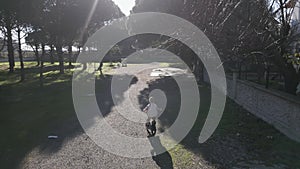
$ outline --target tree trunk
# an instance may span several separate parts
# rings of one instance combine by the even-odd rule
[[[297,86],[299,82],[299,76],[296,71],[292,65],[288,65],[288,66],[284,74],[285,89],[286,91],[287,92],[291,94],[295,95],[296,93]]]
[[[84,62],[83,65],[83,70],[86,70],[87,68],[87,62]],[[83,54],[85,51],[86,53],[86,48],[84,46],[82,49]],[[79,54],[79,53],[78,52],[78,54]]]
[[[73,53],[72,50],[72,45],[69,45],[68,48],[69,62],[69,66],[72,66],[72,57]]]
[[[266,69],[266,73],[265,82],[266,80],[265,84],[265,88],[268,89],[269,87],[270,71],[270,68],[267,64]]]
[[[79,45],[78,47],[78,51],[76,55],[76,59],[77,59],[81,51],[81,47]]]
[[[19,26],[17,31],[18,35],[18,50],[20,63],[21,71],[21,80],[20,80],[21,82],[25,80],[25,77],[24,64],[22,51],[21,36],[21,30]]]
[[[75,55],[75,59],[74,57],[76,63],[76,59],[77,61],[79,54],[80,56],[81,51],[81,47],[79,45],[77,48],[78,50]]]
[[[200,79],[198,79],[202,82],[204,82],[204,73],[205,69],[203,64],[201,64],[200,71],[200,77],[199,75]]]
[[[10,73],[14,72],[15,61],[14,60],[14,50],[13,45],[12,32],[12,28],[10,24],[9,23],[6,25],[7,33],[7,46],[8,54],[9,68],[9,72],[12,72]]]
[[[57,45],[56,48],[57,53],[59,61],[59,64],[60,74],[64,74],[64,61],[63,56],[62,45]]]
[[[239,63],[238,68],[238,79],[242,79],[242,67],[241,63]]]
[[[38,67],[40,64],[40,59],[38,49],[39,49],[39,45],[37,44],[35,44],[34,50],[37,64]]]
[[[43,79],[44,81],[43,73],[44,63],[45,49],[45,44],[42,44],[42,51],[41,58],[40,62],[41,60],[40,65],[40,85],[42,88],[44,83]]]
[[[53,55],[54,49],[53,45],[50,45],[50,60],[51,64],[54,64],[54,56]]]

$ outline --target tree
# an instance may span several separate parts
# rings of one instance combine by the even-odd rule
[[[267,29],[265,33],[272,38],[272,43],[269,44],[268,47],[273,63],[278,67],[280,71],[283,75],[285,80],[285,89],[288,93],[295,94],[297,86],[300,81],[299,67],[293,67],[299,63],[291,61],[291,60],[296,58],[289,56],[296,56],[293,51],[295,47],[295,42],[299,41],[299,33],[297,30],[298,25],[291,25],[292,14],[294,10],[297,1],[293,0],[271,0],[268,5],[269,5],[269,15],[273,17],[279,23],[275,26],[271,27],[267,24]]]
[[[292,63],[285,56],[291,49],[291,44],[297,40],[297,34],[293,34],[293,29],[290,25],[290,20],[294,5],[293,1],[283,0],[260,0],[256,1],[240,0],[192,0],[188,1],[180,0],[169,1],[149,0],[137,0],[132,12],[163,12],[177,15],[188,20],[200,28],[209,38],[217,49],[226,68],[241,70],[241,65],[245,65],[249,64],[249,60],[254,60],[256,64],[263,67],[267,73],[271,65],[275,65],[285,77],[285,87],[287,92],[294,94],[299,78],[298,70],[295,70]],[[179,49],[181,53],[188,52],[188,50],[180,47]],[[173,43],[173,46],[179,44]]]
[[[27,44],[30,45],[33,50],[34,51],[37,63],[37,66],[41,65],[40,64],[40,60],[39,51],[41,43],[43,40],[41,39],[45,38],[41,36],[44,34],[40,31],[34,31],[30,33],[29,33],[25,39]]]
[[[18,6],[16,5],[18,1],[17,0],[13,0],[11,1],[1,1],[0,4],[0,20],[1,24],[0,24],[3,28],[5,36],[7,39],[7,48],[8,54],[9,68],[9,72],[14,72],[15,61],[14,60],[14,50],[13,43],[12,32],[15,26],[16,14],[17,9],[18,11]]]
[[[2,31],[3,31],[6,38],[5,38],[7,42],[7,46],[9,65],[9,69],[11,73],[12,71],[13,73],[15,64],[14,57],[14,47],[13,43],[14,41],[12,37],[13,33],[13,30],[15,30],[17,34],[17,41],[18,39],[17,45],[20,63],[21,69],[21,81],[25,80],[25,75],[23,59],[21,38],[21,32],[25,32],[24,31],[27,26],[26,17],[31,13],[31,11],[28,5],[30,3],[26,2],[17,0],[13,0],[11,1],[4,1],[6,2],[1,1],[0,4],[0,26],[2,27]],[[29,2],[34,1],[32,0]]]
[[[112,1],[108,0],[89,0],[85,1],[75,0],[55,0],[51,1],[46,1],[44,8],[44,14],[45,18],[48,22],[44,28],[49,34],[51,38],[55,47],[59,58],[60,68],[60,72],[63,73],[64,69],[63,49],[64,45],[68,47],[69,55],[70,57],[72,54],[72,47],[76,40],[80,44],[84,44],[88,36],[104,25],[104,22],[112,19],[117,18],[124,15],[120,11],[120,10]],[[76,17],[76,20],[72,19]]]

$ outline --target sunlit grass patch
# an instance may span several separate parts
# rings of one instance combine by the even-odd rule
[[[5,72],[1,70],[0,73],[0,86],[2,85],[6,85],[11,84],[18,83],[19,79],[17,74],[10,74],[7,72]]]
[[[182,167],[187,167],[187,168],[195,166],[195,163],[193,159],[196,155],[192,152],[185,148],[183,145],[179,144],[173,148],[170,152],[170,154],[172,158],[174,165],[174,167],[178,166],[179,168]]]
[[[160,63],[160,66],[163,67],[169,67],[171,65],[168,63]]]
[[[59,80],[59,82],[63,81],[58,79],[60,78],[63,79],[68,78],[68,80],[71,80],[72,72],[73,74],[73,69],[68,68],[68,69],[65,69],[65,73],[64,74],[60,74],[58,68],[59,70],[59,63],[57,62],[56,61],[53,65],[49,62],[45,62],[42,71],[43,69],[43,78],[46,83],[48,81],[52,83],[58,82],[55,80]],[[6,85],[15,84],[19,83],[21,79],[21,75],[20,64],[16,62],[15,66],[15,70],[14,73],[9,73],[9,63],[7,62],[2,62],[4,63],[0,63],[0,85]],[[41,69],[39,65],[38,67],[36,62],[24,62],[24,66],[25,80],[20,84],[25,85],[40,80],[40,73]],[[66,68],[67,68],[68,62],[64,63],[65,67]],[[76,66],[79,65],[75,63],[72,65]]]

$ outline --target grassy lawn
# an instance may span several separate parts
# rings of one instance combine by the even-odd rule
[[[45,86],[42,88],[39,87],[38,69],[29,70],[30,72],[26,71],[26,81],[22,83],[19,83],[19,69],[13,74],[6,73],[7,63],[1,63],[0,82],[0,91],[1,123],[0,131],[2,135],[0,141],[0,155],[1,167],[6,168],[12,168],[23,158],[25,154],[36,146],[40,144],[40,142],[50,134],[53,128],[63,122],[71,116],[74,116],[71,94],[71,71],[67,70],[65,75],[59,75],[59,71],[53,71],[45,73]],[[26,67],[34,68],[36,63],[26,62]],[[46,66],[50,66],[47,63]]]
[[[0,63],[0,105],[1,109],[0,118],[0,130],[1,134],[0,145],[0,160],[1,168],[13,168],[17,166],[24,156],[34,148],[42,144],[43,140],[56,129],[60,127],[71,119],[76,117],[73,106],[71,88],[72,70],[65,70],[65,75],[60,75],[58,71],[49,71],[45,73],[45,84],[42,89],[39,85],[39,71],[34,62],[26,62],[26,81],[19,83],[19,74],[18,65],[16,65],[16,73],[12,74],[7,73],[7,63]],[[189,135],[177,146],[169,152],[172,158],[174,165],[179,168],[187,168],[192,167],[198,163],[198,157],[203,158],[215,166],[223,166],[230,168],[241,162],[258,161],[264,162],[264,165],[282,164],[291,168],[300,168],[300,144],[292,141],[264,122],[255,117],[230,100],[228,100],[222,120],[217,130],[211,139],[206,143],[201,145],[196,142],[207,114],[203,113],[208,111],[210,92],[207,86],[200,87],[201,95],[201,108],[197,121]],[[233,158],[225,157],[227,152],[242,158]],[[104,72],[108,72],[110,69],[108,65],[104,65]],[[46,63],[45,67],[50,67],[54,65]]]
[[[19,83],[20,76],[19,65],[20,64],[16,63],[16,72],[12,74],[7,72],[8,63],[0,63],[0,105],[1,109],[0,120],[0,131],[1,135],[0,144],[0,158],[1,168],[12,168],[18,164],[25,154],[35,147],[41,144],[43,140],[59,126],[75,116],[72,99],[71,83],[73,70],[65,70],[65,74],[61,75],[58,70],[54,71],[49,71],[44,73],[44,87],[41,89],[39,82],[39,68],[37,67],[35,62],[25,62],[26,81]],[[53,65],[49,63],[45,63],[46,68],[57,66],[58,62]],[[107,65],[104,68],[104,72],[110,69]]]
[[[251,114],[228,98],[224,113],[221,121],[217,129],[211,138],[205,144],[197,144],[197,139],[204,123],[207,114],[200,112],[207,112],[209,107],[205,106],[210,104],[207,100],[203,99],[202,100],[199,116],[193,128],[189,134],[181,143],[181,145],[170,152],[172,156],[173,160],[177,161],[181,164],[189,165],[191,168],[195,162],[190,160],[182,160],[182,156],[186,159],[195,159],[195,157],[200,156],[218,168],[231,168],[235,167],[240,168],[254,168],[269,167],[273,168],[277,167],[282,168],[300,168],[300,158],[299,154],[300,150],[300,143],[291,140],[273,127]],[[200,89],[202,95],[201,98],[210,96],[209,91],[205,87]]]

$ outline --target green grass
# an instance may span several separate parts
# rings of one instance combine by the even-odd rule
[[[257,118],[253,115],[246,111],[241,107],[229,100],[227,103],[223,118],[215,134],[220,134],[221,136],[230,134],[233,136],[239,135],[239,137],[243,144],[247,145],[247,148],[250,153],[254,153],[257,157],[252,160],[262,161],[266,164],[283,164],[288,166],[291,168],[300,168],[300,156],[296,156],[300,151],[300,143],[293,141],[265,122]]]
[[[42,140],[47,137],[56,126],[62,123],[71,116],[73,116],[73,108],[71,94],[71,79],[72,71],[67,70],[65,75],[60,75],[57,71],[45,73],[45,86],[42,88],[39,87],[39,79],[36,71],[26,72],[26,79],[23,83],[19,83],[19,70],[12,74],[7,72],[6,69],[7,64],[1,62],[0,80],[1,78],[0,99],[1,114],[0,121],[1,126],[0,131],[1,135],[0,146],[1,151],[0,156],[1,168],[14,168],[25,155],[28,152],[36,146],[40,144]],[[30,62],[24,66],[32,68],[36,65],[35,64]]]
[[[15,168],[24,156],[34,148],[42,144],[43,140],[56,129],[68,122],[69,119],[76,118],[73,107],[71,89],[71,82],[73,70],[66,70],[65,74],[61,75],[57,70],[45,72],[45,84],[42,89],[39,85],[39,70],[35,66],[35,62],[26,62],[26,80],[19,84],[19,65],[16,64],[17,71],[13,74],[7,73],[8,63],[0,63],[0,105],[1,109],[0,118],[0,131],[1,135],[0,140],[0,160],[1,168]],[[193,159],[200,156],[207,159],[214,165],[219,163],[208,158],[203,150],[207,147],[212,146],[211,142],[228,137],[232,137],[239,141],[246,147],[249,154],[253,154],[253,160],[257,160],[262,161],[266,164],[284,164],[291,168],[300,168],[300,144],[289,139],[261,120],[250,114],[232,101],[228,99],[225,110],[224,115],[219,126],[211,139],[203,145],[197,143],[198,137],[205,120],[207,111],[209,106],[210,91],[208,87],[200,87],[202,100],[201,105],[200,114],[193,128],[187,137],[178,145],[173,149],[169,151],[175,167],[180,168],[192,168],[198,162]],[[110,71],[109,65],[104,64],[104,72]],[[46,63],[44,67],[51,67],[51,64]],[[272,135],[272,139],[267,138]]]
[[[193,160],[192,160],[195,155],[192,151],[190,151],[183,146],[184,145],[178,144],[170,151],[170,154],[171,156],[175,167],[182,168],[192,168],[195,164]]]
[[[196,156],[200,156],[207,160],[211,165],[222,166],[226,164],[225,168],[231,168],[244,161],[230,161],[224,162],[218,161],[218,158],[214,158],[213,152],[205,152],[204,150],[206,149],[218,152],[220,147],[219,143],[224,141],[226,143],[228,138],[235,140],[233,143],[223,146],[224,150],[220,151],[220,156],[227,151],[236,146],[235,143],[239,144],[245,148],[248,158],[244,160],[247,162],[253,162],[257,161],[262,162],[264,166],[284,165],[290,168],[300,168],[300,158],[299,154],[300,150],[300,143],[293,141],[265,122],[259,119],[229,99],[227,99],[225,110],[221,121],[217,129],[211,138],[205,144],[198,144],[197,140],[208,113],[202,113],[208,111],[210,94],[209,88],[205,87],[200,87],[201,99],[201,103],[200,112],[193,128],[186,138],[170,152],[173,160],[179,169],[185,166],[194,166],[193,160]]]
[[[41,89],[39,81],[39,68],[37,67],[35,62],[25,62],[26,81],[19,83],[20,75],[19,64],[16,63],[16,69],[15,73],[8,73],[8,63],[0,63],[0,105],[1,109],[0,118],[0,131],[1,135],[0,140],[0,158],[1,168],[14,168],[30,150],[41,144],[45,138],[55,130],[59,126],[63,124],[71,118],[75,118],[76,116],[74,112],[72,98],[71,83],[73,70],[65,70],[65,74],[59,74],[59,70],[49,71],[44,73],[44,85]],[[45,68],[58,65],[58,63],[53,64],[45,63]],[[110,69],[104,66],[104,73]]]

